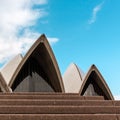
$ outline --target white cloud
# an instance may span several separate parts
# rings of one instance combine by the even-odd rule
[[[88,24],[91,24],[95,22],[96,21],[97,13],[101,10],[104,3],[103,1],[102,3],[94,7],[92,12],[92,16],[90,20],[89,19]]]
[[[57,38],[49,38],[48,36],[48,42],[49,40],[50,44],[53,44],[59,41],[59,39]]]
[[[45,16],[47,12],[42,8],[41,10],[41,6],[44,4],[47,4],[47,0],[0,0],[0,63],[4,63],[6,60],[15,55],[19,53],[25,53],[32,44],[40,35],[40,33],[31,30],[30,28],[31,26],[35,26],[38,19]],[[51,44],[56,42],[59,40],[56,38],[49,38]],[[35,9],[34,5],[40,5],[40,7],[36,7]]]
[[[116,95],[115,97],[114,95],[115,100],[120,100],[120,95]]]

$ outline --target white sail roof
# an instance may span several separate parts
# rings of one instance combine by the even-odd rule
[[[70,64],[63,76],[63,81],[65,89],[65,92],[72,93],[78,93],[80,89],[80,87],[82,83],[82,79],[84,78],[84,74],[83,71],[78,68],[76,64],[72,63],[73,64]]]
[[[19,54],[17,55],[3,67],[0,72],[1,72],[2,75],[8,86],[10,80],[17,68],[23,58],[21,54]]]

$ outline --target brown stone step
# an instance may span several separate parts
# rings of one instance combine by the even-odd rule
[[[0,99],[80,99],[81,100],[85,98],[83,97],[82,97],[74,95],[0,95]]]
[[[87,100],[105,100],[103,96],[84,96],[84,99]]]
[[[119,118],[118,115],[114,114],[0,114],[0,120],[120,120],[120,119],[117,118]]]
[[[77,95],[78,97],[79,93],[69,93],[55,92],[10,92],[12,93],[7,92],[3,93],[4,92],[0,92],[0,95]]]
[[[120,99],[119,101],[117,100],[115,101],[113,101],[115,106],[120,106]]]
[[[84,100],[88,100],[86,99],[91,100],[104,100],[104,97],[102,96],[85,96],[73,95],[67,94],[69,95],[63,95],[61,94],[59,95],[54,94],[50,95],[52,94],[48,95],[43,94],[41,95],[30,95],[32,94],[24,95],[25,94],[19,95],[14,94],[10,95],[12,94],[7,95],[3,94],[3,96],[1,93],[0,98],[1,99],[73,99]]]
[[[21,100],[17,99],[0,99],[0,105],[42,105],[40,106],[45,105],[50,105],[48,106],[52,105],[50,106],[54,105],[58,105],[65,106],[69,105],[70,107],[70,105],[79,106],[110,106],[114,105],[113,102],[113,101],[108,100],[102,101],[104,100],[55,100],[51,99],[53,100],[49,99],[48,100],[44,100],[34,99],[36,100],[32,99],[34,100],[29,99],[25,100],[27,99],[19,99]]]
[[[118,107],[117,105],[116,107],[112,106],[15,106],[11,105],[13,106],[0,106],[0,114],[120,114],[120,106]]]

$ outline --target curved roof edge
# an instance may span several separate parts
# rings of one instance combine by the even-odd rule
[[[23,58],[21,62],[18,66],[11,79],[9,83],[10,88],[11,87],[13,82],[14,82],[14,81],[16,77],[20,71],[22,67],[29,57],[34,51],[39,44],[42,43],[44,44],[49,54],[55,68],[59,81],[61,89],[62,92],[66,91],[64,89],[62,78],[58,65],[55,57],[53,53],[52,48],[51,48],[47,39],[45,35],[43,33],[36,41],[28,51],[24,57]]]
[[[65,89],[65,92],[69,92],[70,94],[70,92],[75,93],[77,92],[78,94],[79,90],[79,89],[82,83],[83,75],[82,69],[81,71],[75,63],[71,63],[68,67],[67,69],[63,75],[63,81]]]
[[[2,92],[11,92],[11,89],[9,88],[2,75],[0,71],[0,87]]]
[[[83,69],[80,69],[74,62],[74,64],[76,67],[79,73],[81,80],[83,80],[85,75],[85,73],[81,70]]]
[[[22,60],[23,58],[24,57],[20,54],[17,55],[6,64],[5,65],[1,70],[1,73],[3,77],[7,84],[8,86],[8,82],[9,83],[11,78],[16,70],[16,69]]]
[[[79,94],[80,93],[81,94],[84,87],[87,81],[89,76],[90,76],[92,72],[95,72],[97,74],[101,81],[104,88],[104,92],[106,96],[107,96],[109,100],[114,100],[114,98],[108,86],[103,77],[95,65],[93,64],[88,71],[87,74],[86,74],[81,87],[80,88]]]

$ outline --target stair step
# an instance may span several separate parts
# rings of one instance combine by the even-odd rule
[[[81,100],[85,98],[83,97],[71,95],[66,95],[68,96],[64,95],[66,96],[62,95],[0,95],[0,99],[80,99]]]
[[[68,93],[54,92],[56,93],[52,92],[14,92],[10,93],[6,92],[7,93],[0,93],[0,97],[2,95],[13,95],[11,96],[16,95],[41,95],[46,96],[51,95],[51,97],[54,96],[61,96],[59,95],[64,96],[75,96],[84,97],[84,99],[91,99],[89,100],[94,99],[99,99],[97,100],[101,99],[101,100],[105,98],[102,96],[81,96],[77,93]]]
[[[118,101],[113,101],[115,106],[120,106],[120,99],[119,101],[117,100]]]
[[[52,114],[120,114],[120,106],[118,107],[117,105],[116,107],[112,106],[15,106],[11,105],[13,106],[0,106],[0,114],[47,114],[45,113]]]
[[[116,118],[119,118],[118,115],[113,114],[109,115],[111,114],[0,114],[0,119],[3,120],[120,120]]]
[[[103,96],[84,96],[84,99],[87,100],[105,100]],[[82,97],[82,96],[81,95],[81,97]]]
[[[26,95],[23,94],[21,95],[12,94],[14,95],[8,94],[9,95],[2,94],[4,95],[0,95],[0,99],[73,99],[84,100],[88,100],[86,99],[91,100],[104,100],[104,97],[102,96],[85,96],[73,95],[67,94],[69,95],[61,95],[63,94],[58,95],[54,94],[50,95],[41,94],[43,95],[35,95],[37,94],[33,95],[30,94]]]
[[[0,95],[77,95],[78,97],[79,93],[68,93],[54,92],[13,92],[9,93],[9,92],[4,93],[0,92]]]
[[[29,99],[25,100],[27,99],[19,99],[21,100],[17,99],[0,99],[0,105],[31,105],[29,106],[34,105],[52,105],[50,106],[54,105],[58,105],[65,106],[69,105],[70,107],[70,105],[79,106],[110,106],[114,105],[113,101],[112,101],[104,100],[106,101],[100,100],[52,100],[54,99],[50,100],[52,99],[45,100],[41,100],[37,99],[33,100]]]

